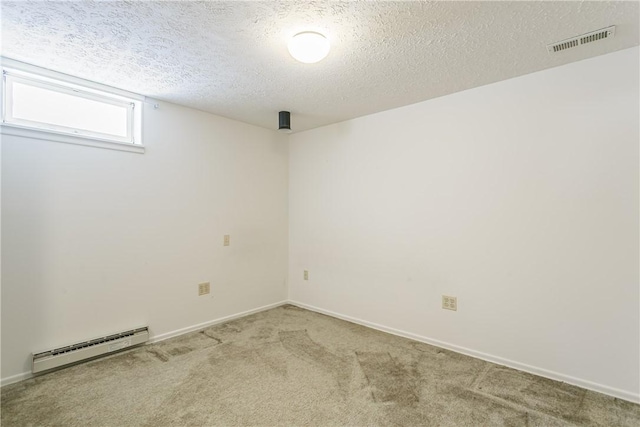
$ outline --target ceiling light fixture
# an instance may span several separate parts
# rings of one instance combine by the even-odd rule
[[[285,133],[291,133],[292,131],[290,125],[290,112],[286,111],[280,111],[279,114],[279,131]]]
[[[329,40],[323,35],[316,32],[307,31],[296,34],[288,43],[288,49],[291,55],[297,60],[304,63],[316,63],[323,59],[328,55],[330,48]]]

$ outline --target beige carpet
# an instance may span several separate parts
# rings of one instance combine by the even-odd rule
[[[284,306],[169,340],[75,366],[2,388],[2,426],[155,426],[372,426],[376,425],[421,426],[557,426],[571,425],[640,426],[640,406],[568,385],[535,376],[290,306]]]

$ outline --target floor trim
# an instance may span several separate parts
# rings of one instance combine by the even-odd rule
[[[544,369],[485,353],[463,347],[427,337],[407,332],[371,322],[338,313],[289,299],[288,303],[299,307],[357,324],[388,333],[428,344],[487,361],[519,370],[550,379],[563,382],[583,388],[635,403],[640,403],[640,394],[618,389]]]
[[[274,308],[287,304],[287,300],[281,301],[238,313],[215,319],[205,322],[153,336],[146,342],[143,345],[151,344],[191,332],[199,330],[217,324],[222,323]],[[35,377],[32,372],[28,371],[4,378],[0,379],[0,387],[1,387]]]
[[[34,375],[30,372],[22,372],[24,373],[17,374],[9,377],[3,378],[0,381],[0,386],[4,387],[4,386],[32,378],[33,376]]]
[[[288,301],[284,300],[281,301],[238,313],[190,326],[151,337],[146,344],[150,344],[158,342],[181,335],[221,323],[264,311],[284,305],[288,303]]]

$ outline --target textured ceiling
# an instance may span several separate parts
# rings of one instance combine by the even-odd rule
[[[209,1],[201,2],[89,2],[1,1],[2,52],[3,56],[268,128],[277,128],[277,111],[291,110],[293,130],[299,131],[433,98],[439,96],[618,50],[639,44],[638,2],[328,2],[324,1],[268,2]],[[286,44],[291,35],[307,29],[320,31],[330,39],[333,48],[325,60],[316,64],[300,64],[288,55]],[[546,44],[611,25],[617,25],[616,37],[552,55],[546,51]]]

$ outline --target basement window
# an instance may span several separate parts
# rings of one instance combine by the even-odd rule
[[[139,150],[125,150],[142,152],[141,129],[141,110],[143,102],[141,97],[128,97],[97,84],[76,79],[59,80],[50,75],[42,75],[3,67],[2,120],[2,133],[6,134],[109,148],[122,149],[122,146],[137,147]]]

